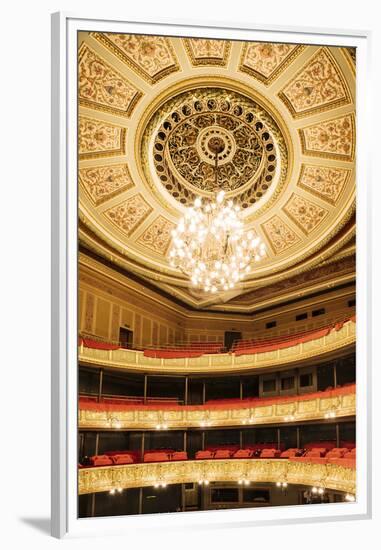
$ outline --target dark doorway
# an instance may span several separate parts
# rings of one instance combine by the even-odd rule
[[[122,348],[131,349],[133,346],[133,331],[130,330],[126,328],[121,327],[120,330],[119,334],[119,338],[120,344]]]
[[[242,333],[240,332],[236,332],[228,331],[224,333],[224,344],[225,348],[229,351],[231,348],[235,340],[239,340],[242,339]]]

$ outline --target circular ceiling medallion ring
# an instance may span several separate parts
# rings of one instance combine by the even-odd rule
[[[293,167],[293,153],[289,132],[282,118],[270,103],[243,82],[233,81],[225,77],[204,77],[183,81],[159,96],[150,104],[136,131],[135,149],[140,160],[139,171],[155,195],[163,199],[163,189],[167,198],[166,207],[172,206],[173,215],[177,217],[178,208],[192,203],[198,195],[211,196],[214,190],[214,159],[207,145],[207,138],[218,135],[224,140],[225,150],[219,155],[218,178],[219,186],[225,190],[227,196],[241,205],[248,222],[273,204],[283,190]],[[234,158],[234,166],[242,165],[242,174],[229,173]],[[196,172],[201,160],[202,164],[201,175]],[[179,153],[178,141],[184,145]],[[172,149],[170,153],[170,139]]]

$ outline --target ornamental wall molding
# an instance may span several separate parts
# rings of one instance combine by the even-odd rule
[[[326,464],[300,463],[287,460],[242,459],[215,460],[198,460],[158,463],[134,464],[118,466],[89,468],[81,468],[78,472],[78,495],[100,492],[110,491],[117,488],[127,489],[131,488],[153,486],[158,482],[169,484],[194,483],[201,479],[206,479],[210,482],[237,482],[241,479],[248,479],[254,483],[265,483],[283,481],[292,484],[323,487],[329,489],[355,494],[356,490],[356,470],[332,464]]]

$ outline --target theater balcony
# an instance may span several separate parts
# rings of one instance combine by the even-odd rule
[[[194,346],[163,346],[159,348],[148,348],[144,350],[124,349],[117,343],[108,342],[80,336],[78,355],[80,363],[86,365],[103,366],[123,370],[164,374],[169,373],[227,373],[249,371],[257,369],[282,367],[288,365],[302,364],[316,358],[326,359],[344,354],[354,349],[356,332],[355,318],[351,317],[313,330],[271,339],[258,339],[246,340],[238,342],[229,353],[220,353],[218,347],[211,353],[210,346],[205,345],[198,348]]]

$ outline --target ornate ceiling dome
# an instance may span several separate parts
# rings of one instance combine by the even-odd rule
[[[281,166],[285,175],[287,164],[287,150],[282,133],[272,115],[251,98],[223,87],[207,87],[201,88],[199,86],[169,99],[154,113],[144,132],[142,154],[147,179],[162,186],[183,205],[192,204],[197,196],[212,196],[215,189],[215,157],[212,144],[216,138],[220,141],[222,150],[218,157],[217,179],[219,188],[224,190],[229,198],[233,198],[245,209],[255,204],[280,182]]]
[[[281,287],[298,278],[307,281],[311,291],[314,270],[320,273],[341,260],[353,256],[355,228],[354,219],[355,197],[354,168],[355,134],[355,68],[353,51],[345,48],[234,42],[206,39],[189,39],[94,33],[81,33],[79,52],[79,192],[80,240],[83,245],[114,264],[132,272],[193,307],[248,312],[255,306],[250,297],[268,292],[268,303],[273,299],[272,288],[279,294]],[[215,186],[214,145],[217,139],[220,147],[217,174],[219,186],[242,207],[246,228],[254,230],[266,244],[267,255],[253,273],[233,292],[211,297],[189,289],[188,281],[179,271],[169,266],[166,255],[171,241],[171,232],[189,204],[198,196],[211,197]],[[341,277],[340,281],[353,279],[353,274]]]

